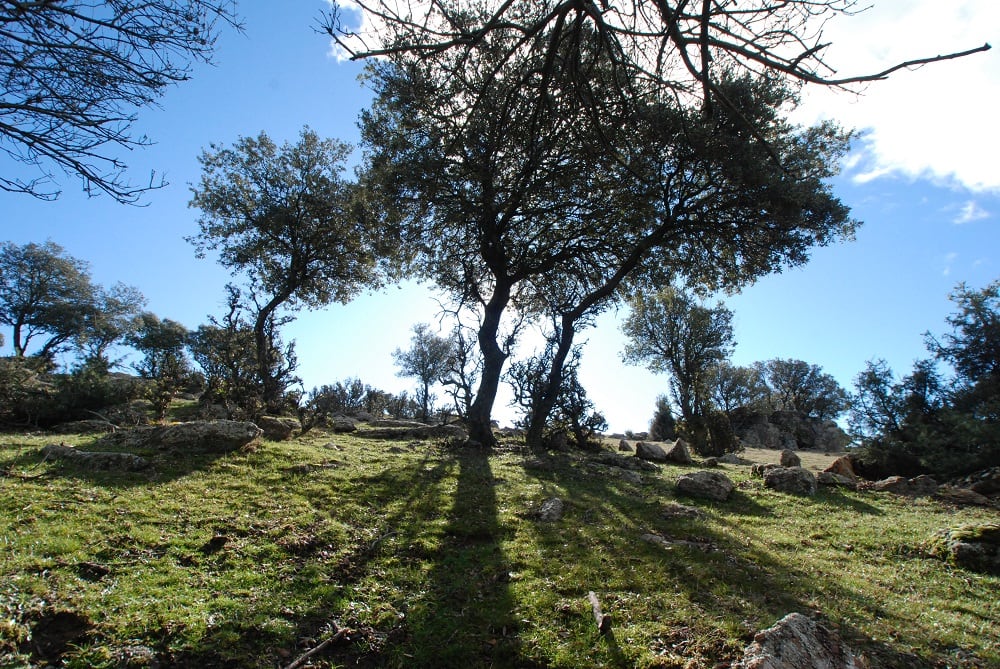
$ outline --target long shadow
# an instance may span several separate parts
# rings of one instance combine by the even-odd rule
[[[571,491],[577,512],[614,518],[617,532],[627,537],[621,546],[615,547],[598,523],[573,538],[576,542],[616,549],[666,576],[672,590],[681,595],[708,620],[745,622],[744,628],[726,631],[737,638],[700,649],[702,660],[727,661],[735,659],[756,630],[770,625],[792,611],[811,612],[831,599],[850,603],[845,606],[867,618],[893,625],[903,614],[886,610],[879,601],[862,591],[842,584],[836,574],[820,574],[807,571],[796,562],[794,552],[771,550],[762,541],[747,540],[742,522],[728,517],[772,517],[769,507],[754,500],[753,490],[739,491],[724,503],[701,501],[677,495],[668,476],[643,474],[647,483],[638,487],[602,472],[587,474],[587,458],[560,456],[548,459],[549,465],[527,471],[552,490]],[[882,510],[843,493],[826,491],[809,502],[859,514],[882,515]],[[617,575],[608,594],[612,603],[618,593],[649,592],[648,584],[626,576],[631,565],[624,559],[616,566],[606,565],[606,572]],[[687,621],[675,619],[668,603],[660,621],[671,646],[697,645],[696,640],[675,638],[678,631],[689,630]],[[673,499],[701,510],[702,517],[666,516],[650,511]],[[843,634],[877,652],[890,653],[844,622],[839,623]],[[621,658],[629,653],[612,638],[606,642],[612,658]],[[663,545],[638,539],[651,532],[668,540]],[[536,527],[542,544],[552,529]],[[577,591],[581,597],[588,586],[581,583]],[[921,658],[911,658],[914,666],[920,666]]]

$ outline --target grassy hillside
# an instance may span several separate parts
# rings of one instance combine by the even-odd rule
[[[139,667],[284,667],[327,641],[307,662],[320,667],[719,667],[737,658],[754,633],[792,611],[816,614],[884,666],[1000,667],[1000,579],[959,571],[925,555],[919,546],[935,529],[998,517],[994,509],[956,509],[932,500],[834,490],[803,499],[768,490],[742,466],[723,466],[739,490],[726,504],[677,498],[672,482],[688,468],[666,467],[639,483],[583,454],[536,457],[514,444],[491,455],[428,442],[381,442],[354,436],[311,434],[298,442],[263,442],[254,450],[219,457],[157,456],[153,472],[93,473],[42,461],[37,449],[58,439],[86,447],[94,438],[0,435],[0,666]],[[587,597],[594,590],[613,622],[611,636],[598,636]],[[566,502],[562,520],[546,523],[536,516],[541,502],[554,496]],[[675,503],[698,507],[699,516],[684,515]],[[774,452],[750,452],[751,459],[777,458]]]

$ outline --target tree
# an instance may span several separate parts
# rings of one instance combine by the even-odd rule
[[[406,352],[398,348],[392,353],[395,364],[400,368],[399,376],[413,377],[418,380],[417,400],[421,408],[421,420],[428,423],[430,416],[430,410],[433,399],[430,388],[441,381],[449,371],[449,364],[454,356],[452,342],[447,338],[441,337],[432,332],[429,324],[419,323],[413,326],[410,347]]]
[[[676,439],[676,421],[673,414],[669,397],[666,395],[658,395],[655,402],[655,407],[654,414],[649,427],[649,438],[655,441],[666,441]]]
[[[849,396],[832,375],[823,372],[820,366],[793,359],[774,359],[760,363],[756,363],[756,367],[768,388],[771,410],[797,411],[820,420],[834,419],[849,407]]]
[[[490,78],[499,78],[506,67],[524,57],[545,65],[521,79],[538,109],[551,105],[552,97],[587,90],[591,73],[585,53],[592,49],[608,54],[609,67],[622,75],[613,82],[616,96],[633,100],[649,97],[686,99],[709,117],[720,107],[736,113],[738,107],[721,84],[731,73],[777,77],[793,83],[842,88],[884,79],[899,70],[988,50],[990,44],[960,52],[910,60],[876,72],[839,77],[837,66],[826,62],[822,26],[828,20],[858,12],[856,0],[793,0],[785,2],[752,1],[739,3],[674,1],[601,3],[554,0],[513,0],[472,4],[461,0],[441,0],[429,4],[415,0],[357,0],[349,5],[362,11],[360,24],[353,13],[344,14],[336,2],[323,18],[323,26],[342,51],[353,59],[396,58],[464,64],[477,61],[485,50],[495,49],[496,56]],[[455,102],[455,106],[490,108],[489,92],[482,88]],[[551,71],[564,61],[573,85],[560,89],[547,85]],[[747,118],[743,129],[766,144],[765,126]],[[514,36],[497,50],[498,36]],[[589,102],[597,119],[599,103]],[[613,127],[616,119],[605,118],[606,127]],[[568,40],[553,37],[567,31]],[[588,46],[589,38],[596,37],[596,46]],[[532,86],[539,79],[544,85]]]
[[[0,246],[0,324],[12,327],[12,345],[15,357],[24,357],[32,343],[37,340],[42,342],[34,354],[44,358],[50,358],[75,337],[82,333],[86,316],[93,312],[97,289],[92,283],[88,263],[69,256],[59,244],[48,241],[43,244],[27,243],[23,247],[7,241]]]
[[[731,79],[722,84],[739,113],[718,112],[710,119],[673,99],[644,98],[639,106],[614,94],[621,75],[593,41],[586,48],[586,90],[578,80],[580,61],[547,63],[531,52],[508,59],[504,55],[517,47],[519,35],[496,33],[467,61],[445,54],[438,63],[415,59],[374,65],[370,71],[378,99],[362,120],[368,151],[366,179],[387,195],[418,254],[417,272],[435,282],[459,303],[477,305],[481,315],[478,337],[484,368],[470,414],[471,438],[490,445],[490,412],[511,342],[500,326],[520,318],[557,317],[559,339],[542,405],[553,406],[575,333],[597,313],[622,299],[625,284],[656,288],[680,277],[700,286],[735,288],[783,265],[805,262],[809,247],[850,235],[856,224],[822,181],[835,172],[835,159],[846,150],[849,135],[829,124],[802,130],[786,124],[779,110],[793,100],[791,91],[772,80]],[[569,52],[579,47],[575,28],[547,36]],[[767,130],[767,147],[747,140],[746,117]],[[533,104],[538,89],[553,93],[547,106]],[[478,95],[482,105],[464,105]]]
[[[862,463],[876,475],[931,473],[940,476],[956,476],[1000,464],[1000,370],[995,356],[1000,347],[1000,281],[994,281],[978,291],[960,283],[950,296],[958,309],[946,319],[952,330],[939,338],[925,334],[926,346],[934,358],[916,361],[910,374],[897,381],[885,361],[869,362],[866,368],[855,380],[855,392],[850,420],[852,428],[862,440]],[[945,363],[953,372],[950,376],[943,374],[939,363]]]
[[[239,289],[229,284],[227,288],[227,310],[220,320],[209,316],[209,323],[198,327],[191,335],[188,346],[192,356],[205,375],[207,387],[201,398],[202,403],[220,403],[227,407],[230,414],[248,418],[256,418],[264,407],[254,330],[245,317],[245,310]],[[268,372],[276,381],[287,377],[295,367],[294,360],[284,360],[284,350],[278,341],[273,340],[274,328],[265,323],[265,337],[271,350],[267,355],[281,366],[275,373],[269,367]]]
[[[706,415],[710,406],[710,379],[713,368],[729,356],[733,346],[732,313],[719,302],[714,308],[700,304],[689,294],[676,288],[668,287],[649,298],[639,294],[632,300],[632,311],[621,327],[629,340],[622,357],[629,364],[646,364],[653,372],[669,372],[671,396],[685,422],[692,423],[697,417]]]
[[[144,356],[134,367],[141,377],[153,381],[149,394],[157,419],[162,419],[175,395],[190,378],[193,370],[185,352],[190,336],[188,329],[180,323],[169,319],[162,319],[150,312],[143,312],[136,320],[134,330],[128,339],[129,343]]]
[[[138,289],[120,282],[108,289],[96,287],[93,306],[85,311],[81,331],[75,335],[76,345],[80,350],[85,362],[108,371],[115,365],[108,357],[108,350],[116,343],[127,340],[137,325],[136,319],[147,300]]]
[[[723,361],[712,370],[710,384],[712,401],[721,411],[730,416],[738,409],[760,410],[767,405],[769,392],[767,386],[758,369],[754,367],[735,366],[727,361]]]
[[[219,262],[236,274],[245,273],[254,306],[253,329],[258,369],[265,405],[273,410],[281,401],[278,379],[271,372],[278,367],[272,355],[276,348],[268,340],[267,329],[274,326],[279,309],[316,308],[335,302],[346,303],[363,288],[379,285],[382,276],[377,262],[394,248],[386,229],[376,234],[356,186],[342,179],[351,147],[334,139],[322,139],[307,127],[302,130],[298,143],[278,146],[263,132],[256,138],[240,138],[231,149],[215,145],[199,157],[204,172],[189,204],[201,210],[199,235],[188,238],[201,258],[209,251],[219,251]]]
[[[194,61],[210,62],[220,23],[237,26],[232,0],[173,0],[88,2],[84,0],[64,0],[57,2],[0,2],[0,149],[14,161],[38,170],[37,177],[25,179],[14,175],[0,175],[0,189],[28,194],[43,199],[55,199],[59,194],[55,172],[79,176],[87,193],[104,192],[120,202],[134,202],[146,191],[166,184],[152,181],[146,186],[131,185],[126,176],[127,166],[115,155],[114,147],[130,149],[151,144],[148,138],[131,134],[137,109],[154,105],[169,86],[188,79]]]

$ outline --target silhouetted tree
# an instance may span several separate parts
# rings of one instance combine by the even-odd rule
[[[419,382],[416,399],[421,408],[420,419],[425,422],[429,420],[433,397],[430,391],[431,387],[440,382],[448,372],[449,364],[454,354],[452,343],[449,339],[435,334],[427,323],[418,323],[412,327],[413,335],[410,342],[410,348],[405,351],[397,348],[392,354],[395,363],[400,369],[399,376],[416,378]]]
[[[193,61],[211,61],[220,22],[236,26],[235,2],[228,0],[115,0],[92,2],[85,0],[0,3],[0,150],[14,161],[36,169],[39,176],[25,179],[11,174],[0,175],[0,189],[52,200],[59,195],[53,174],[58,170],[82,178],[86,192],[104,192],[120,202],[134,202],[146,190],[164,185],[161,181],[134,187],[125,176],[127,166],[115,155],[114,147],[129,149],[150,145],[148,137],[132,135],[137,109],[154,105],[170,85],[189,79]]]

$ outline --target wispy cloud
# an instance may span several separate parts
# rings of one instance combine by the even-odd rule
[[[952,270],[952,267],[959,254],[955,252],[951,252],[946,255],[944,259],[945,266],[941,274],[946,277],[950,275]]]
[[[990,217],[990,212],[982,208],[974,201],[970,200],[965,203],[958,215],[953,221],[956,224],[962,224],[985,219]]]

